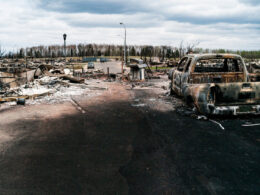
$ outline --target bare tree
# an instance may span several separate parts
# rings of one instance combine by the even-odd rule
[[[179,55],[180,59],[184,56],[185,50],[183,42],[183,40],[182,40],[179,45],[178,49],[179,51]]]
[[[0,57],[1,59],[4,55],[6,51],[3,49],[1,45],[0,46]]]
[[[194,52],[195,47],[196,47],[201,43],[198,41],[196,41],[192,43],[187,43],[186,48],[186,53],[189,54]]]

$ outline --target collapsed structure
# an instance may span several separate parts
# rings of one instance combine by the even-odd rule
[[[61,87],[67,88],[72,86],[68,83],[77,83],[80,89],[83,86],[79,85],[85,82],[85,79],[91,78],[95,78],[104,76],[104,72],[101,70],[83,70],[83,68],[78,71],[73,69],[73,71],[71,70],[73,66],[69,64],[70,68],[66,66],[65,62],[59,61],[52,61],[50,64],[49,61],[41,62],[42,61],[29,62],[22,60],[2,60],[0,63],[0,103],[5,102],[13,101],[17,101],[17,103],[24,103],[26,99],[33,99],[40,96],[44,96],[56,93],[57,91],[61,91]]]
[[[145,80],[145,69],[147,66],[147,65],[143,63],[143,60],[135,59],[130,59],[130,65],[129,63],[130,71],[130,76],[131,74],[130,79],[133,80],[138,80],[142,81]]]

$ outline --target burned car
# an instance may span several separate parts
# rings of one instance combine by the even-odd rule
[[[176,69],[172,69],[169,74],[169,78],[171,81],[171,87],[170,85],[171,92],[183,97],[188,104],[194,106],[200,113],[208,115],[232,115],[247,114],[251,113],[258,114],[260,113],[260,82],[253,82],[250,80],[250,76],[247,70],[244,62],[241,56],[232,54],[200,54],[198,55],[187,55],[181,59]]]
[[[252,62],[254,63],[250,63],[247,67],[248,73],[249,71],[249,76],[251,81],[260,81],[260,65],[256,63]]]

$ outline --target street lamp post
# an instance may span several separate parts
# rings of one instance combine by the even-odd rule
[[[64,52],[65,62],[66,64],[66,42],[67,34],[63,34],[64,44]]]
[[[125,24],[121,22],[120,25],[124,25],[123,26],[125,30],[125,34],[124,45],[124,63],[126,67],[126,28]]]

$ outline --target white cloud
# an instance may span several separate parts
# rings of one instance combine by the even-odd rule
[[[30,0],[10,0],[8,1],[0,0],[0,24],[1,28],[0,35],[0,42],[6,49],[11,50],[14,48],[31,46],[36,45],[62,44],[62,35],[65,31],[68,35],[68,43],[98,43],[121,44],[122,40],[117,34],[123,34],[122,28],[119,24],[122,20],[127,26],[127,30],[128,34],[127,39],[128,44],[176,45],[182,40],[189,41],[199,41],[201,47],[210,48],[245,49],[260,49],[260,40],[259,36],[260,28],[260,4],[246,3],[240,0],[216,0],[210,1],[202,0],[198,1],[188,0],[184,2],[175,0],[163,0],[159,1],[153,0],[142,0],[144,1],[130,0],[127,1],[128,8],[123,8],[127,12],[113,11],[112,7],[104,13],[99,13],[104,10],[104,6],[101,10],[84,11],[84,8],[78,9],[81,1],[66,1],[74,5],[74,9],[64,11],[59,9],[63,6],[63,0],[56,1],[55,9],[50,10],[45,2],[46,7],[39,7],[41,0],[34,1]],[[104,1],[112,5],[116,5],[114,9],[122,8],[122,1],[115,1]],[[91,6],[95,8],[97,6],[91,1]]]

